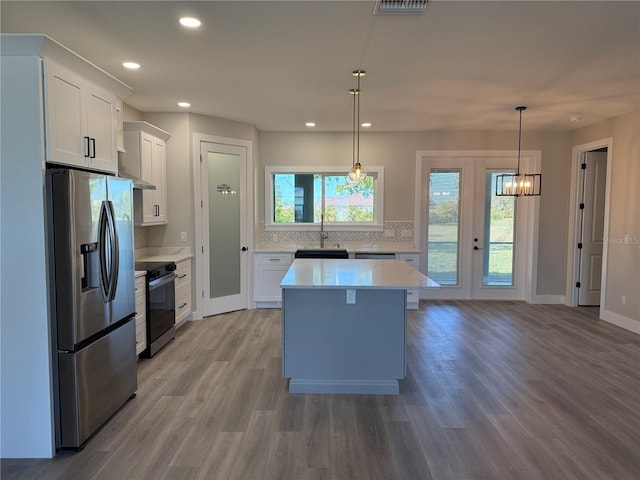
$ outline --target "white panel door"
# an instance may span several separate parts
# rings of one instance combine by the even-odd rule
[[[579,277],[580,282],[578,304],[585,306],[600,306],[602,266],[604,222],[607,158],[607,151],[603,152],[586,152],[585,157],[585,166],[582,170],[582,200],[581,219],[582,225],[579,243],[579,266],[580,270]]]
[[[201,142],[201,168],[202,216],[203,243],[202,248],[204,268],[203,273],[203,316],[248,308],[248,249],[246,229],[247,208],[246,191],[247,149],[240,146]]]

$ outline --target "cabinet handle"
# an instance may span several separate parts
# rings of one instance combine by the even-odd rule
[[[184,303],[178,307],[180,309],[186,306],[187,304],[186,302]]]
[[[183,275],[176,277],[179,279],[185,278],[187,275],[188,274],[183,274]]]
[[[270,258],[269,260],[272,262],[278,262],[281,260],[278,258]]]
[[[90,140],[92,147],[92,151],[90,155],[90,158],[96,158],[96,142],[95,138],[91,138]]]
[[[85,147],[85,152],[84,156],[85,158],[89,158],[90,156],[90,137],[86,136],[84,138],[86,142]]]

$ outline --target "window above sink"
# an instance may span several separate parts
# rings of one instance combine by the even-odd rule
[[[384,167],[367,167],[368,174],[364,181],[356,185],[350,183],[346,172],[327,167],[265,167],[265,230],[284,230],[309,231],[320,230],[324,221],[324,229],[330,231],[378,231],[383,229],[384,181]]]

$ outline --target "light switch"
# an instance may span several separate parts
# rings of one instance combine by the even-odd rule
[[[180,240],[183,242],[186,242],[187,240],[187,232],[181,232],[180,236]]]

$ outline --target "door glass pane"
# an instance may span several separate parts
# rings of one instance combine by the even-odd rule
[[[486,170],[485,189],[484,236],[483,265],[483,285],[490,286],[513,286],[514,245],[515,235],[515,197],[496,196],[496,177],[501,174],[515,173],[515,170]]]
[[[461,174],[459,169],[452,169],[448,170],[431,170],[429,174],[429,198],[427,264],[427,274],[430,278],[443,285],[458,285],[459,245],[459,220],[460,184]]]
[[[216,298],[239,294],[241,285],[240,272],[240,239],[240,155],[208,152],[209,231],[210,259],[210,298]]]

